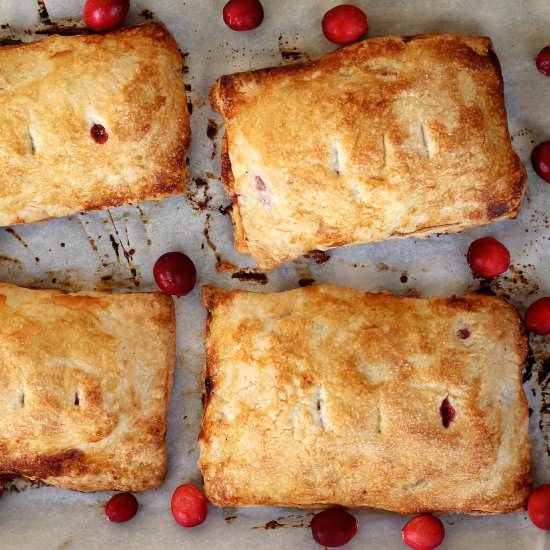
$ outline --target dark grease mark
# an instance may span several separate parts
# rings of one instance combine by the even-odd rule
[[[44,0],[37,0],[38,7],[38,11],[40,19],[45,20],[49,19],[49,16]]]
[[[408,282],[408,278],[407,275],[403,274],[400,278],[400,282],[404,284]]]
[[[143,9],[138,15],[138,16],[142,17],[147,20],[151,20],[155,17],[154,16],[153,12],[147,9]]]
[[[189,114],[192,115],[193,113],[193,106],[192,102],[188,102],[187,105]]]
[[[273,520],[268,522],[264,525],[264,529],[268,530],[270,529],[274,529],[278,528],[285,527],[285,525],[278,522],[279,521]]]
[[[230,524],[238,517],[235,515],[230,516],[224,517],[224,521],[229,524]]]
[[[0,255],[0,261],[4,261],[9,262],[16,264],[21,264],[22,262],[18,259],[9,257],[4,255]]]
[[[330,259],[330,255],[323,251],[319,250],[313,250],[306,254],[305,253],[305,257],[310,258],[311,258],[318,264],[322,264],[328,262]]]
[[[542,363],[539,372],[538,370],[538,375],[537,379],[539,384],[543,384],[546,380],[549,375],[550,375],[550,358],[545,358]]]
[[[536,362],[533,352],[530,346],[528,352],[526,359],[522,378],[522,382],[525,384],[527,381],[531,380],[533,372],[533,367]]]
[[[239,280],[243,282],[253,282],[264,285],[268,283],[268,278],[265,273],[261,273],[245,271],[240,271],[232,274],[231,278]]]
[[[23,43],[23,41],[17,39],[7,38],[2,38],[4,39],[0,39],[0,46],[5,46],[18,45]]]
[[[93,33],[89,29],[85,27],[71,26],[59,26],[48,23],[53,26],[47,28],[35,30],[34,33],[40,35],[58,35],[67,36],[85,35]]]
[[[5,230],[10,234],[17,240],[26,248],[29,248],[28,244],[24,241],[24,240],[14,229],[10,227],[6,227]]]
[[[205,391],[207,395],[210,395],[212,391],[213,386],[213,382],[211,378],[210,377],[206,377],[205,380]]]
[[[211,119],[208,119],[207,124],[207,128],[206,133],[208,138],[212,140],[214,140],[217,136],[218,130],[219,128],[215,121]]]
[[[298,280],[298,284],[300,287],[304,287],[309,286],[315,283],[315,279],[311,278],[303,278]]]
[[[116,255],[117,261],[121,260],[120,259],[119,250],[119,244],[116,240],[112,234],[109,234],[110,241],[113,249]]]

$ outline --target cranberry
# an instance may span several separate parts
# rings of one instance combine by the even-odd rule
[[[492,277],[500,274],[504,272],[508,269],[510,262],[510,254],[506,247],[499,241],[491,237],[484,237],[476,240],[471,244],[467,253],[467,261],[472,271],[476,274],[482,277]]]
[[[188,294],[194,288],[197,278],[197,274],[195,266],[190,258],[186,255],[180,252],[168,252],[159,257],[154,266],[153,272],[156,283],[166,293],[178,296],[182,296]]]
[[[92,137],[97,143],[101,144],[105,143],[108,139],[108,134],[105,128],[100,124],[95,124],[90,128],[90,133]]]
[[[536,66],[539,71],[546,76],[550,76],[550,46],[546,46],[541,50],[537,56],[536,61]]]
[[[108,502],[105,508],[105,513],[109,521],[119,523],[129,521],[136,515],[138,506],[137,500],[132,494],[126,493],[120,493],[113,496]]]
[[[368,27],[368,20],[366,14],[360,9],[352,5],[344,4],[335,7],[328,11],[324,16],[322,22],[323,33],[328,40],[337,44],[349,44],[359,39],[367,33]]]
[[[440,412],[442,423],[445,428],[448,428],[450,424],[454,419],[456,415],[456,412],[449,400],[447,396],[442,402],[440,406]]]
[[[525,314],[524,319],[525,324],[529,330],[537,334],[542,335],[550,334],[550,297],[544,297],[537,300],[529,306]]]
[[[171,500],[171,507],[174,518],[179,524],[185,527],[193,527],[203,523],[206,518],[208,511],[207,502],[205,496],[198,488],[191,484],[183,484],[176,488]]]
[[[537,145],[533,150],[531,156],[532,165],[536,173],[544,180],[550,184],[550,139]]]
[[[110,30],[116,27],[123,21],[129,10],[129,0],[86,0],[84,7],[83,17],[86,24],[89,28],[97,32],[102,32]]]
[[[350,541],[356,534],[358,528],[357,521],[354,516],[342,509],[329,509],[316,514],[311,521],[311,526],[313,537],[318,544],[328,547],[339,547],[344,545]]]
[[[416,550],[431,550],[442,544],[445,534],[445,530],[441,521],[437,518],[431,515],[423,514],[415,517],[408,522],[402,529],[402,537],[405,544]]]
[[[246,31],[251,30],[259,26],[263,22],[264,13],[262,5],[259,0],[231,0],[225,4],[223,11],[223,19],[226,25],[233,30],[238,31]]]
[[[539,529],[550,530],[550,485],[547,484],[540,487],[531,494],[528,501],[528,514],[531,520]]]

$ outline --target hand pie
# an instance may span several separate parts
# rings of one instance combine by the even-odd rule
[[[161,485],[166,471],[165,435],[167,407],[175,358],[175,316],[171,297],[160,293],[146,293],[103,295],[66,294],[52,290],[31,290],[4,284],[0,284],[0,413],[0,473],[9,473],[42,480],[49,484],[86,492],[103,490],[141,491]]]
[[[186,175],[186,157],[190,139],[189,117],[181,73],[182,61],[176,42],[162,24],[148,23],[137,27],[120,29],[107,34],[94,34],[79,36],[54,36],[35,43],[0,47],[0,169],[0,225],[27,223],[63,216],[82,210],[100,209],[150,199],[158,199],[183,192]]]
[[[222,145],[222,180],[227,191],[234,199],[232,215],[235,231],[235,246],[239,252],[251,254],[259,266],[269,269],[317,248],[321,250],[354,243],[380,241],[394,237],[424,237],[434,233],[451,233],[518,215],[526,181],[525,169],[511,147],[506,118],[501,70],[489,38],[442,34],[431,34],[412,37],[390,36],[370,39],[333,51],[317,61],[224,76],[211,88],[210,101],[223,117],[226,132]]]
[[[306,508],[332,506],[381,508],[402,513],[459,512],[478,514],[504,513],[522,509],[530,491],[530,445],[528,437],[528,409],[520,378],[527,351],[527,339],[515,309],[500,298],[474,294],[459,298],[415,299],[329,286],[311,287],[271,294],[204,288],[203,298],[209,313],[207,320],[205,406],[200,442],[200,461],[206,494],[213,504],[221,506],[279,505]]]

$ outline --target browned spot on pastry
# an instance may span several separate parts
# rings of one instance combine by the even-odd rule
[[[489,219],[493,219],[498,218],[503,215],[508,211],[508,207],[507,203],[503,202],[494,202],[487,205],[487,215]]]
[[[28,460],[26,464],[21,467],[17,466],[12,468],[8,466],[6,469],[12,474],[19,475],[27,477],[31,475],[46,480],[49,476],[58,477],[75,469],[79,461],[83,459],[84,454],[81,450],[75,449],[69,449],[69,450],[53,455],[37,458],[39,459]]]
[[[245,271],[240,271],[232,274],[232,278],[237,279],[244,282],[254,282],[259,284],[264,285],[268,283],[268,278],[266,274],[261,272]]]
[[[440,412],[442,423],[445,428],[449,427],[451,422],[454,420],[456,413],[455,409],[451,404],[447,396],[442,402],[440,406]]]
[[[457,331],[457,336],[462,339],[466,339],[469,338],[470,334],[471,334],[469,329],[467,328],[462,328]]]

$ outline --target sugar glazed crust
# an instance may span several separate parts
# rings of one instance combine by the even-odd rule
[[[53,36],[38,42],[0,48],[0,127],[0,225],[27,223],[63,216],[82,210],[101,209],[143,200],[156,199],[184,192],[186,176],[186,159],[191,134],[182,74],[182,59],[174,39],[162,24],[148,23],[134,28],[125,28],[108,33],[77,36]],[[89,132],[95,124],[104,125],[109,139],[103,144],[96,143]]]
[[[31,290],[0,283],[0,370],[2,382],[0,386],[0,473],[16,474],[57,486],[86,492],[104,490],[142,491],[162,484],[166,469],[165,437],[167,408],[175,359],[175,314],[171,297],[160,293],[147,293],[103,295],[66,294],[52,290]]]
[[[307,508],[333,506],[381,508],[402,513],[441,512],[496,514],[523,509],[530,490],[531,451],[528,436],[528,409],[520,378],[527,352],[527,340],[521,321],[513,307],[500,298],[473,294],[458,298],[407,298],[328,286],[314,286],[273,294],[230,291],[204,286],[203,297],[208,313],[206,346],[207,364],[199,465],[202,470],[207,498],[217,506],[277,505]],[[440,410],[446,398],[455,411],[455,418],[446,422]]]
[[[433,233],[450,233],[518,215],[526,183],[526,171],[511,146],[504,104],[502,74],[490,38],[443,34],[428,34],[411,37],[390,36],[368,39],[327,54],[318,61],[222,76],[210,91],[211,103],[223,116],[226,133],[222,155],[222,179],[228,193],[236,197],[232,213],[235,229],[235,248],[251,255],[261,267],[269,269],[314,249],[322,250],[353,243],[379,241],[394,237],[424,237]]]

